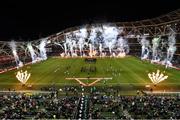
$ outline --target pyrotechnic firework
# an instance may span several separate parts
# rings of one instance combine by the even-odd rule
[[[24,73],[21,69],[21,71],[18,71],[16,75],[16,77],[22,84],[26,84],[26,83],[30,77],[32,75],[26,71]]]
[[[167,76],[162,73],[160,73],[160,70],[157,70],[157,73],[152,72],[154,73],[149,73],[148,76],[153,83],[156,84],[157,84],[163,81],[169,77]]]

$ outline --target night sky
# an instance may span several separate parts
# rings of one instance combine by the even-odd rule
[[[180,8],[180,0],[107,0],[109,1],[101,0],[82,0],[85,2],[76,2],[79,0],[59,0],[59,2],[53,2],[53,0],[49,0],[49,2],[42,0],[40,2],[36,2],[31,0],[24,0],[24,2],[15,0],[7,1],[5,3],[0,3],[0,41],[5,41],[14,39],[15,40],[30,40],[37,39],[41,37],[45,37],[52,34],[59,32],[64,29],[70,27],[76,26],[80,26],[85,24],[89,24],[97,22],[104,22],[127,21],[132,21],[139,20],[156,17],[167,13]]]

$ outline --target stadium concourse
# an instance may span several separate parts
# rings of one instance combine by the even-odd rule
[[[56,34],[36,40],[28,41],[7,41],[9,42],[0,41],[0,119],[180,119],[180,70],[180,35],[180,9],[156,18],[132,22],[123,22],[90,24],[78,27],[69,28]]]

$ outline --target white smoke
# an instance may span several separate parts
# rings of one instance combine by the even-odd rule
[[[64,43],[64,47],[65,47],[70,50],[70,54],[72,56],[76,56],[75,53],[76,55],[75,51],[76,45],[77,47],[76,40],[76,39],[73,32],[71,33],[66,34],[66,42]],[[68,54],[69,54],[69,53],[65,53]]]
[[[117,41],[117,45],[116,43],[117,47],[117,48],[120,52],[121,53],[127,53],[125,54],[129,53],[129,47],[128,43],[126,39],[122,37],[119,37]]]
[[[152,54],[152,62],[159,62],[160,60],[160,58],[158,56],[158,49],[160,41],[160,37],[156,37],[152,39],[152,45],[153,43],[152,50],[153,53]]]
[[[17,53],[17,47],[15,41],[11,41],[9,44],[11,48],[13,55],[14,56],[17,67],[18,68],[23,66],[23,64],[19,59],[19,57]]]
[[[78,40],[78,41],[77,43],[79,48],[80,54],[81,57],[83,55],[82,50],[83,52],[83,48],[85,44],[85,38],[86,40],[88,33],[87,35],[87,30],[84,28],[81,29],[77,32],[75,33],[76,37]]]
[[[42,39],[39,46],[40,54],[40,59],[42,60],[46,60],[47,59],[46,48],[45,48],[47,40],[46,39]]]
[[[166,68],[168,66],[172,66],[172,63],[171,62],[174,54],[176,50],[176,46],[175,45],[176,43],[175,34],[171,33],[168,38],[168,46],[167,53],[166,64]]]
[[[27,46],[29,51],[31,55],[32,61],[32,63],[35,63],[37,60],[37,55],[36,55],[31,43],[28,43]]]
[[[105,44],[105,47],[108,47],[110,54],[112,53],[112,49],[113,49],[117,40],[117,37],[119,33],[119,31],[116,27],[112,26],[109,26],[103,25],[103,36]]]
[[[116,51],[114,53],[114,49],[118,48],[122,51],[126,53],[130,52],[129,51],[129,47],[126,39],[122,38],[119,38],[124,40],[118,40],[118,35],[124,30],[121,28],[116,27],[118,26],[103,25],[101,26],[93,26],[87,30],[87,28],[82,28],[79,30],[74,31],[70,33],[66,33],[65,40],[65,41],[63,44],[64,49],[65,51],[65,55],[69,54],[70,55],[72,56],[77,55],[76,51],[80,50],[80,55],[81,57],[84,53],[85,52],[83,51],[88,49],[92,56],[92,52],[93,54],[93,55],[99,51],[99,55],[102,56],[103,52],[104,49],[108,49],[111,57]],[[121,42],[123,43],[118,43]],[[69,53],[67,52],[70,51]]]
[[[92,45],[95,46],[95,44],[97,44],[103,41],[100,40],[103,40],[103,35],[102,37],[103,29],[104,28],[97,26],[98,27],[92,26],[91,29],[89,40],[90,40]]]
[[[93,26],[91,27],[91,31],[89,37],[89,38],[91,45],[88,46],[92,46],[93,51],[95,49],[99,50],[99,53],[101,57],[102,55],[103,49],[102,45],[103,41],[103,35],[102,37],[103,29],[101,26]],[[91,48],[89,48],[90,50],[91,53]]]
[[[147,40],[145,36],[144,35],[140,41],[141,47],[141,59],[148,59],[149,58],[149,54],[150,50],[149,51],[150,44],[148,40]]]

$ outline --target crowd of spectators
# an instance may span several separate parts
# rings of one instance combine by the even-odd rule
[[[128,96],[126,95],[120,95],[114,94],[111,90],[111,94],[107,93],[103,93],[96,89],[94,90],[97,92],[87,91],[83,88],[69,87],[65,87],[61,89],[56,89],[52,87],[43,92],[37,93],[20,93],[16,92],[0,93],[0,119],[46,119],[80,119],[78,118],[85,119],[180,119],[180,94],[172,95],[148,95],[140,94]]]
[[[144,118],[145,119],[180,119],[180,96],[155,96],[151,95],[153,96],[146,96],[140,97],[136,96],[126,97],[121,97],[120,99],[124,109],[128,109],[126,110],[131,114],[133,118],[138,119]]]
[[[78,97],[72,97],[74,96],[68,97],[70,96],[66,97],[58,96],[57,95],[53,93],[39,94],[31,94],[33,95],[22,93],[10,93],[6,94],[2,93],[4,94],[0,94],[0,119],[22,119],[33,118],[37,119],[42,118],[46,118],[51,119],[49,118],[59,119],[63,119],[74,118],[73,114],[77,107],[78,103]]]
[[[169,96],[165,95],[161,96],[162,95],[154,95],[138,96],[140,95],[132,96],[121,96],[117,97],[111,96],[94,95],[90,98],[93,106],[91,108],[92,118],[105,119],[105,118],[112,119],[160,119],[180,119],[180,96],[178,95],[173,95]]]

